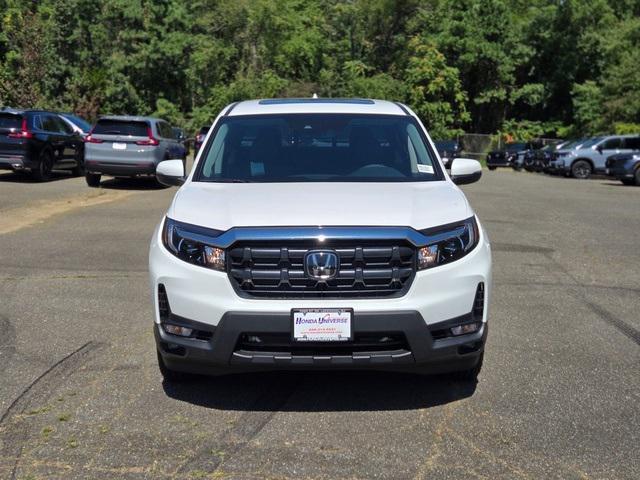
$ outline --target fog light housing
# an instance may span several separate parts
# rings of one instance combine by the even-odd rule
[[[170,334],[183,337],[188,337],[192,335],[193,329],[181,326],[170,324],[163,324],[164,331]]]
[[[480,322],[471,323],[462,325],[455,326],[450,329],[452,336],[458,336],[473,333],[479,330],[480,326]]]

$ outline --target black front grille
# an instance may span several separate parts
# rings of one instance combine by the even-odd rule
[[[407,242],[398,241],[336,242],[329,244],[319,244],[315,242],[243,242],[233,245],[227,252],[229,277],[236,290],[247,296],[291,298],[312,297],[379,297],[398,296],[405,293],[414,277],[415,267],[415,248]],[[340,268],[336,277],[326,280],[319,280],[311,278],[305,273],[304,262],[305,255],[310,251],[319,249],[335,251],[339,258]]]

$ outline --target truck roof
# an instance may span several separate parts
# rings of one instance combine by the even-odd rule
[[[409,111],[404,105],[390,101],[358,98],[280,98],[278,99],[264,99],[243,101],[233,104],[227,108],[225,114],[233,116],[248,115],[275,114],[308,113],[345,113],[391,115],[408,115]]]

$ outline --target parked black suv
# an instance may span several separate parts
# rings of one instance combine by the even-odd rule
[[[487,156],[486,163],[489,170],[494,170],[498,167],[510,167],[518,169],[522,169],[522,161],[524,156],[524,152],[532,149],[532,145],[529,143],[522,143],[506,143],[502,149],[489,152]]]
[[[613,155],[607,158],[606,163],[606,171],[609,176],[616,178],[626,185],[633,185],[640,186],[640,147],[633,152]]]
[[[524,152],[522,164],[525,170],[532,172],[543,172],[550,162],[554,157],[554,152],[570,142],[566,141],[559,141],[555,143],[551,143],[541,146],[540,144],[536,145],[531,149]]]
[[[462,152],[462,148],[460,144],[457,140],[434,140],[434,144],[445,166],[445,168],[450,169],[452,161],[460,156]]]
[[[19,172],[30,172],[33,178],[39,181],[49,180],[53,169],[71,169],[74,175],[83,175],[83,141],[81,135],[76,131],[56,113],[38,110],[12,110],[0,110],[0,169],[7,169]]]

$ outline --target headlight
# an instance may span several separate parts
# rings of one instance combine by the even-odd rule
[[[452,262],[457,260],[468,254],[478,244],[479,238],[478,226],[474,216],[456,225],[443,228],[429,229],[421,232],[429,239],[427,245],[418,249],[418,270],[430,268]]]
[[[223,233],[219,231],[182,223],[178,222],[166,217],[163,229],[163,242],[165,247],[173,254],[180,259],[192,264],[220,271],[226,271],[225,254],[224,249],[213,246],[216,237]]]

